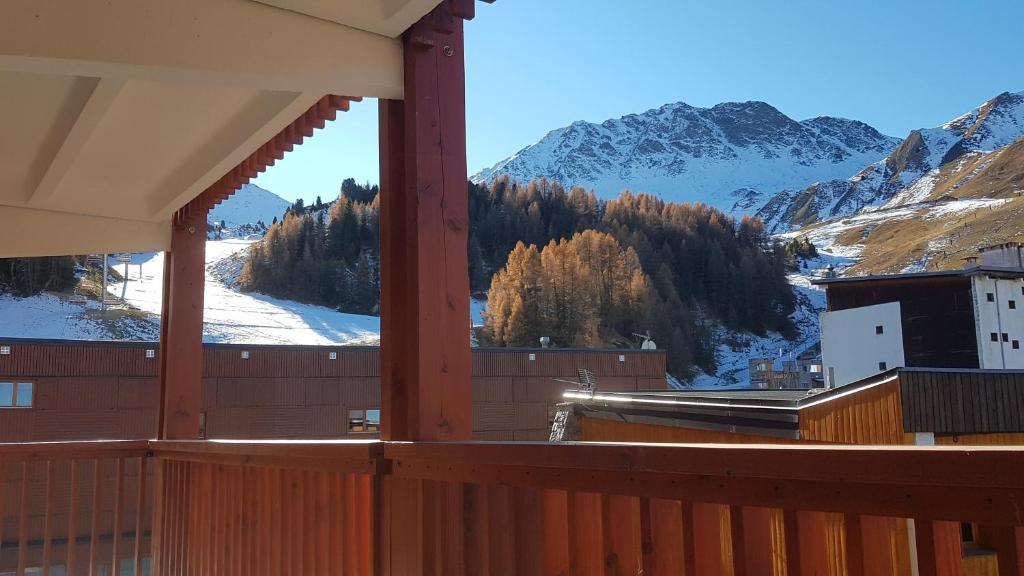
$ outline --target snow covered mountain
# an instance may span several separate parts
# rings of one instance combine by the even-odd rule
[[[681,102],[595,124],[580,121],[548,133],[542,140],[470,178],[476,183],[486,182],[503,173],[523,182],[540,176],[595,190],[601,197],[614,197],[624,189],[654,193],[667,200],[703,202],[735,214],[756,212],[770,196],[784,189],[801,190],[811,182],[844,177],[885,156],[900,142],[859,121],[830,117],[820,117],[797,122],[764,102],[723,103],[710,108],[697,108]]]
[[[847,179],[821,180],[801,190],[783,190],[769,200],[759,213],[771,229],[779,231],[833,218],[851,215],[867,207],[892,208],[945,197],[960,197],[955,191],[983,172],[999,153],[1024,135],[1024,92],[1012,93],[1005,92],[986,102],[977,108],[938,127],[912,131],[887,157],[862,169]]]
[[[236,193],[210,211],[208,221],[212,224],[218,224],[223,221],[227,229],[233,229],[245,224],[255,224],[260,221],[269,226],[275,217],[279,219],[290,205],[288,201],[269,191],[252,184],[244,184]]]

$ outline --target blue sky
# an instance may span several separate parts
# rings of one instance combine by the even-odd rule
[[[477,18],[467,24],[467,133],[469,173],[490,165],[541,138],[546,132],[577,120],[600,121],[678,101],[704,107],[725,101],[763,100],[797,120],[824,114],[859,119],[890,135],[902,137],[913,128],[937,125],[970,109],[1002,91],[1024,91],[1024,3],[1020,0],[712,0],[689,0],[499,0],[492,5],[478,3]],[[345,176],[377,182],[376,101],[366,99],[259,177],[256,183],[288,199],[334,198]]]

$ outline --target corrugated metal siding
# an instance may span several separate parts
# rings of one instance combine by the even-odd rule
[[[802,440],[851,444],[905,444],[902,422],[902,412],[899,381],[893,381],[800,410],[800,436]]]
[[[379,347],[261,346],[205,344],[203,357],[204,377],[379,377]],[[9,376],[157,376],[159,362],[155,358],[145,358],[146,350],[156,350],[159,344],[151,342],[107,342],[0,339],[0,344],[11,347],[11,355],[0,356],[0,374]],[[550,377],[574,375],[577,369],[585,368],[604,378],[620,377],[653,379],[654,385],[665,382],[665,351],[476,348],[472,351],[473,376],[519,376]],[[337,354],[337,360],[330,360],[331,351]],[[242,358],[242,352],[249,352],[249,359]],[[532,353],[536,360],[528,360]]]
[[[903,399],[903,425],[907,432],[928,432],[959,435],[1024,432],[1024,372],[948,371],[940,372],[907,370],[900,372],[900,386]]]
[[[658,378],[665,379],[665,355],[663,351],[608,350],[516,349],[487,349],[474,349],[472,368],[474,376],[488,376],[519,375],[537,377],[550,377],[574,374],[577,369],[584,368],[606,378],[618,376]],[[533,353],[535,360],[528,359]],[[618,360],[621,354],[623,361]]]
[[[338,437],[347,435],[348,411],[380,408],[379,348],[359,347],[205,345],[204,352],[203,408],[206,412],[207,437],[240,438],[305,437]],[[157,358],[145,359],[146,349],[156,349],[156,343],[115,343],[0,340],[0,344],[12,346],[11,355],[0,356],[0,378],[28,378],[36,383],[34,408],[4,410],[0,419],[0,441],[141,438],[154,436],[159,390]],[[593,370],[603,390],[665,389],[664,352],[616,351],[474,349],[473,356],[474,429],[478,438],[547,439],[549,432],[549,406],[560,401],[567,384],[555,382],[551,378],[575,380],[577,367]]]
[[[10,355],[0,355],[0,376],[38,377],[93,376],[157,376],[159,363],[156,358],[146,358],[146,349],[156,349],[155,343],[115,343],[75,342],[39,342],[8,340],[0,340],[0,344],[11,347]]]

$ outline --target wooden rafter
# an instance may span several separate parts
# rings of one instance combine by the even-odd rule
[[[177,225],[201,215],[205,216],[211,209],[231,196],[242,186],[274,164],[307,138],[312,136],[315,130],[324,128],[327,122],[335,119],[338,111],[347,111],[352,101],[361,101],[359,97],[328,95],[315,102],[309,109],[209,187],[202,193],[175,213],[174,220]]]

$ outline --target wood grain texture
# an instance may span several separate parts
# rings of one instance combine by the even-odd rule
[[[467,247],[468,237],[468,194],[466,189],[465,88],[463,20],[452,18],[447,0],[404,33],[405,99],[401,103],[383,100],[380,106],[382,307],[381,311],[383,438],[417,440],[471,439],[472,435],[471,367],[468,324],[469,296]],[[435,29],[438,18],[451,21],[444,31]]]

